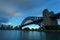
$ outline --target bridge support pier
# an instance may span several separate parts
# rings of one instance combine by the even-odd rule
[[[51,28],[55,28],[58,24],[56,19],[53,19],[49,17],[54,15],[54,14],[53,12],[50,12],[46,9],[43,11],[43,23],[46,28],[47,26],[52,26]],[[55,26],[53,27],[53,26]],[[48,28],[49,28],[49,27]]]

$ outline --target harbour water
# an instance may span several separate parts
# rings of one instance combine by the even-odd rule
[[[60,32],[44,32],[32,31],[27,31],[15,30],[0,30],[0,40],[60,40]]]

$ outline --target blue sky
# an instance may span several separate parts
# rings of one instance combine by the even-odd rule
[[[14,26],[19,25],[20,25],[24,18],[28,17],[29,16],[42,16],[42,11],[47,8],[49,11],[54,11],[54,13],[56,13],[60,12],[60,0],[0,0],[0,24],[7,24],[8,25],[9,24]],[[59,24],[60,24],[60,23],[59,22]]]

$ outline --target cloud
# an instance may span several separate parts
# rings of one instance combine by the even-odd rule
[[[9,20],[6,18],[4,18],[0,17],[0,25],[3,23],[7,23]]]
[[[5,23],[1,23],[7,25],[11,25],[11,22],[7,22]]]
[[[3,10],[0,10],[0,12],[2,12],[4,14],[11,16],[14,16],[16,13],[19,14],[21,13],[17,13],[20,11],[17,11],[15,8],[11,7],[7,7],[9,6],[0,8],[1,9]],[[0,14],[1,14],[1,13],[0,13]]]
[[[24,10],[25,8],[25,10],[37,7],[41,4],[38,4],[42,1],[40,0],[8,0],[10,1],[6,0],[0,0],[0,3],[5,7],[6,6],[10,6],[11,7],[12,6],[17,7],[21,10]]]
[[[20,13],[22,12],[27,11],[29,10],[30,12],[30,8],[32,10],[33,9],[40,6],[40,4],[38,4],[42,1],[40,0],[0,0],[0,12],[2,9],[2,13],[3,11],[6,15],[13,16],[15,15],[15,18],[17,16],[15,14],[17,13],[18,17],[19,15],[22,16],[20,15],[25,13]],[[21,12],[19,13],[20,10]]]
[[[19,17],[21,13],[21,12],[18,11],[11,3],[10,1],[10,3],[6,1],[2,0],[0,0],[0,25],[1,23],[5,23],[9,22],[9,20],[13,17]]]
[[[6,10],[1,10],[0,13],[0,24],[9,22],[9,21],[12,17],[16,17],[14,18],[19,17],[20,17],[21,13],[22,12],[17,12],[13,9],[7,9],[6,7]]]

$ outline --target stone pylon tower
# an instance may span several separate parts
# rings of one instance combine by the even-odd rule
[[[55,19],[50,18],[50,16],[53,16],[54,14],[55,13],[51,11],[50,13],[46,8],[43,12],[43,22],[44,26],[48,25],[49,26],[54,26],[58,25],[57,20]]]

